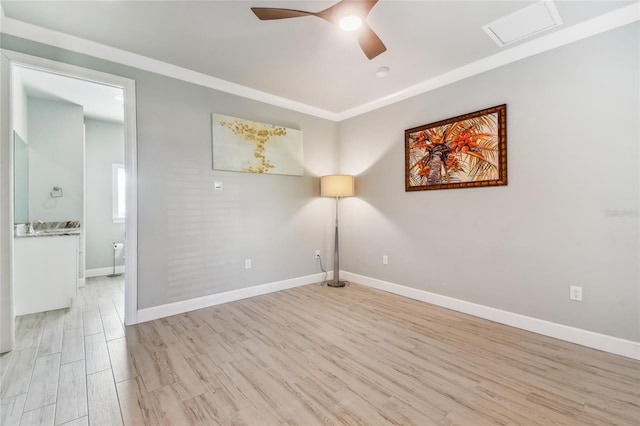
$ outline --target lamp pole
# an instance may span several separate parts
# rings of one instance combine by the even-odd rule
[[[334,276],[332,281],[327,283],[328,286],[335,287],[344,287],[347,283],[344,281],[340,281],[339,276],[339,272],[340,268],[339,263],[339,236],[338,213],[339,215],[338,206],[340,197],[336,195],[335,200],[336,211],[335,214],[335,230],[334,263]]]

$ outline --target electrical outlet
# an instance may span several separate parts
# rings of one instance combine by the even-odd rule
[[[320,250],[316,250],[315,253],[315,257],[316,259],[320,258]]]
[[[250,259],[245,259],[245,269],[251,269],[252,267],[252,260]]]
[[[570,288],[570,299],[573,300],[577,301],[581,301],[583,300],[582,293],[582,288],[581,286],[577,286],[571,285]]]
[[[388,255],[383,255],[382,259],[382,263],[385,265],[388,265],[389,264],[389,260]]]

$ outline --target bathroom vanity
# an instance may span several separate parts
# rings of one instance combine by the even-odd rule
[[[13,271],[14,293],[14,312],[16,316],[70,307],[77,292],[78,258],[80,227],[75,228],[36,226],[19,233],[17,227],[14,242],[14,267]]]

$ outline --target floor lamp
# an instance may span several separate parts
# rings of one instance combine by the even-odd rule
[[[340,197],[354,196],[354,177],[349,175],[331,175],[321,177],[321,196],[326,197],[335,197],[335,205],[336,209],[335,216],[335,237],[334,260],[333,266],[334,268],[333,280],[327,283],[328,286],[335,287],[344,287],[348,282],[339,280],[339,257],[338,214],[338,206]]]

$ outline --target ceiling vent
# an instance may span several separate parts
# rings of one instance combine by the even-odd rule
[[[543,0],[490,23],[482,27],[485,32],[501,47],[551,29],[561,25],[563,23],[553,1]]]

